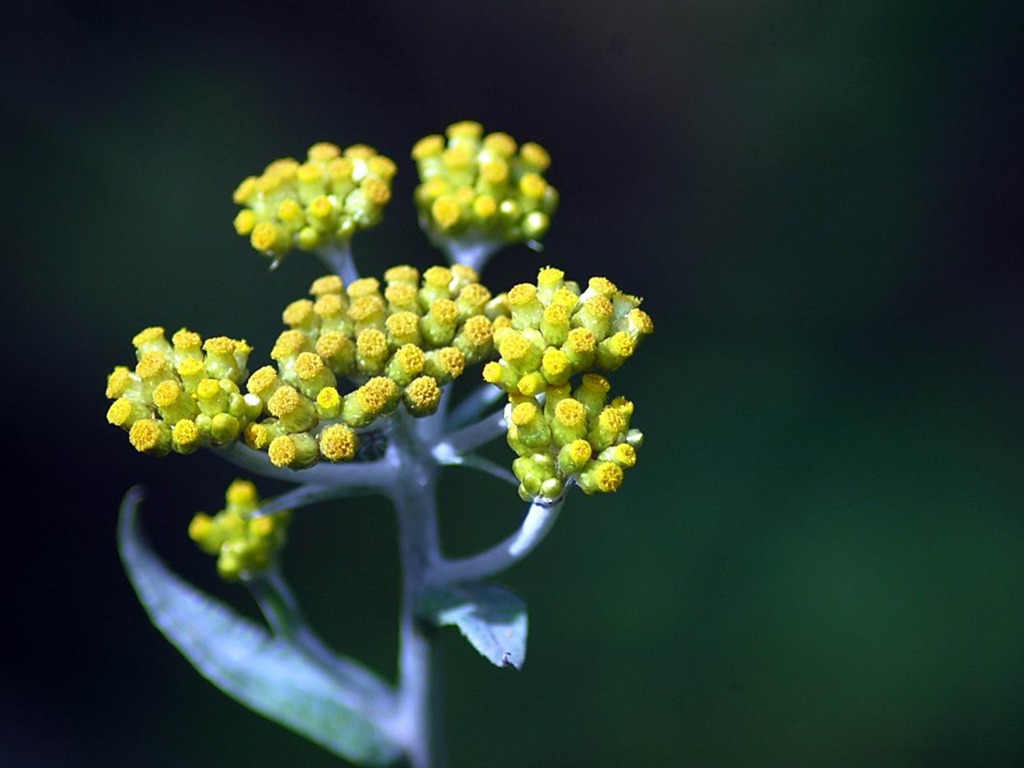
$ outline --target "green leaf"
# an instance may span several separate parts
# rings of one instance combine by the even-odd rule
[[[526,603],[514,593],[498,585],[479,583],[467,583],[435,588],[428,592],[420,604],[420,612],[426,619],[439,626],[455,625],[478,652],[497,666],[520,669],[525,661],[528,626]]]
[[[364,699],[291,642],[270,634],[267,630],[182,580],[165,566],[143,540],[137,521],[137,508],[142,495],[137,487],[127,493],[120,509],[118,540],[121,557],[132,584],[153,623],[204,677],[240,703],[310,739],[336,755],[364,765],[387,765],[398,756],[400,749],[363,710],[369,705]]]

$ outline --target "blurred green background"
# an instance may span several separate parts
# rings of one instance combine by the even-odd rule
[[[365,273],[403,261],[426,267],[438,258],[418,233],[409,199],[415,178],[407,150],[418,137],[465,117],[549,147],[563,203],[542,255],[509,249],[486,273],[489,285],[510,286],[552,261],[579,278],[603,273],[644,299],[658,330],[616,380],[648,438],[639,463],[616,498],[572,498],[560,524],[536,554],[504,578],[532,607],[529,660],[520,674],[490,667],[452,631],[444,637],[452,766],[1009,766],[1024,763],[1024,240],[1022,236],[1024,17],[1021,3],[688,1],[413,2],[86,4],[16,0],[0,30],[5,275],[2,307],[10,372],[3,380],[8,582],[0,688],[0,764],[7,766],[332,766],[330,755],[235,705],[198,676],[149,625],[120,568],[113,542],[117,502],[132,483],[147,487],[144,526],[174,569],[249,612],[243,589],[220,585],[184,533],[195,509],[215,510],[235,470],[211,456],[142,458],[105,422],[104,375],[131,357],[130,336],[150,323],[247,337],[260,365],[280,327],[279,312],[320,270],[299,254],[274,273],[231,231],[233,185],[274,157],[300,153],[313,141],[370,142],[402,166],[384,226],[356,241]],[[336,645],[391,674],[398,586],[393,518],[381,499],[300,514],[284,562],[312,617]],[[513,491],[488,479],[453,471],[443,477],[443,526],[450,551],[467,552],[509,533],[522,511]]]

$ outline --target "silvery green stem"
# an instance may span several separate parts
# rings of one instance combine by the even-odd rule
[[[443,247],[451,263],[464,265],[475,269],[478,273],[482,271],[493,254],[502,247],[502,243],[489,240],[476,240],[472,241],[462,240],[451,240],[444,243]]]
[[[345,245],[336,245],[326,246],[316,252],[319,257],[330,270],[340,276],[345,285],[349,285],[360,277],[353,258],[350,244],[346,243]]]
[[[454,560],[438,560],[426,575],[430,584],[447,584],[485,579],[509,568],[525,558],[548,534],[556,521],[564,501],[564,497],[551,502],[537,500],[532,503],[519,529],[503,542],[475,556]]]
[[[294,483],[325,486],[342,486],[353,488],[380,489],[390,484],[395,468],[393,455],[389,455],[371,462],[356,462],[333,464],[322,463],[302,470],[294,470],[273,466],[266,453],[252,449],[243,444],[237,442],[224,447],[213,449],[216,454],[239,467],[268,478]]]
[[[416,605],[426,581],[426,573],[440,560],[436,510],[436,466],[416,455],[418,445],[411,439],[401,445],[402,467],[389,494],[396,508],[402,569],[402,584],[397,708],[389,730],[396,735],[404,746],[412,768],[440,768],[440,689],[435,683],[436,628],[429,625],[416,615]]]
[[[453,454],[462,454],[472,451],[507,432],[504,409],[490,414],[474,424],[451,433],[447,435],[434,446],[433,451],[434,455],[438,460],[443,461]]]
[[[480,418],[489,407],[506,396],[505,392],[497,386],[489,384],[485,384],[480,386],[469,395],[453,409],[447,420],[447,424],[450,429],[457,429],[463,427]]]

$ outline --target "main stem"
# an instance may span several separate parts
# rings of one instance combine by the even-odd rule
[[[405,747],[411,768],[439,768],[442,754],[441,739],[440,689],[436,684],[436,630],[417,616],[417,603],[428,572],[439,559],[436,499],[436,465],[418,451],[415,439],[408,432],[401,448],[401,466],[389,495],[396,507],[402,574],[402,590],[399,627],[400,631],[398,697],[395,730]]]

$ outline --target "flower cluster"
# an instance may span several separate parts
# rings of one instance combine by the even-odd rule
[[[652,319],[639,307],[640,299],[624,293],[606,278],[592,277],[585,291],[576,283],[565,280],[563,271],[550,267],[540,270],[536,284],[520,284],[500,296],[508,320],[496,322],[493,341],[500,358],[484,365],[483,379],[503,389],[509,396],[507,415],[509,444],[520,457],[512,464],[523,498],[557,498],[571,480],[588,493],[617,491],[623,482],[623,470],[633,466],[643,435],[629,426],[634,404],[620,396],[608,401],[609,381],[592,369],[614,371],[632,356],[638,343],[653,331]],[[582,373],[581,382],[573,388],[573,378]]]
[[[442,387],[462,374],[466,366],[492,356],[492,322],[487,312],[494,312],[491,292],[478,281],[477,272],[465,266],[434,266],[422,272],[405,264],[385,271],[383,287],[377,278],[361,278],[345,286],[336,274],[317,279],[309,289],[314,299],[299,299],[284,309],[283,320],[289,328],[279,336],[270,355],[277,365],[257,369],[247,381],[248,392],[266,405],[265,417],[247,426],[244,439],[252,449],[267,450],[273,464],[299,469],[323,459],[334,462],[354,459],[358,444],[355,429],[364,428],[402,404],[415,417],[434,414],[440,401]],[[356,387],[344,394],[343,381],[352,382]]]
[[[306,162],[300,163],[293,158],[279,159],[269,164],[261,175],[248,177],[236,188],[233,198],[235,203],[244,206],[233,222],[238,235],[248,236],[254,249],[277,262],[293,248],[310,251],[333,244],[346,245],[356,231],[372,227],[381,220],[383,208],[391,198],[391,181],[396,172],[396,164],[367,145],[358,144],[342,150],[335,144],[321,142],[309,147]]]
[[[482,126],[474,121],[463,121],[448,126],[446,136],[430,135],[417,142],[412,151],[421,182],[415,190],[415,201],[422,226],[436,243],[454,239],[499,244],[536,241],[546,233],[558,201],[558,193],[543,176],[550,163],[548,152],[538,144],[530,142],[519,146],[507,133],[495,132],[484,136]]]
[[[203,341],[198,334],[183,328],[168,341],[162,327],[149,327],[133,338],[137,359],[134,369],[119,365],[108,377],[106,396],[113,401],[107,412],[107,421],[128,431],[131,444],[140,452],[162,455],[172,451],[186,455],[206,445],[224,445],[235,441],[249,423],[259,415],[262,405],[256,397],[243,395],[240,387],[247,375],[246,365],[251,349],[244,340],[216,337]]]
[[[287,527],[292,514],[288,511],[257,517],[252,516],[259,506],[260,501],[255,486],[249,481],[235,480],[225,492],[226,507],[212,516],[201,511],[193,517],[188,530],[189,535],[206,554],[217,555],[217,569],[222,578],[228,580],[245,579],[256,573],[266,570],[271,564],[274,556],[285,544]]]

